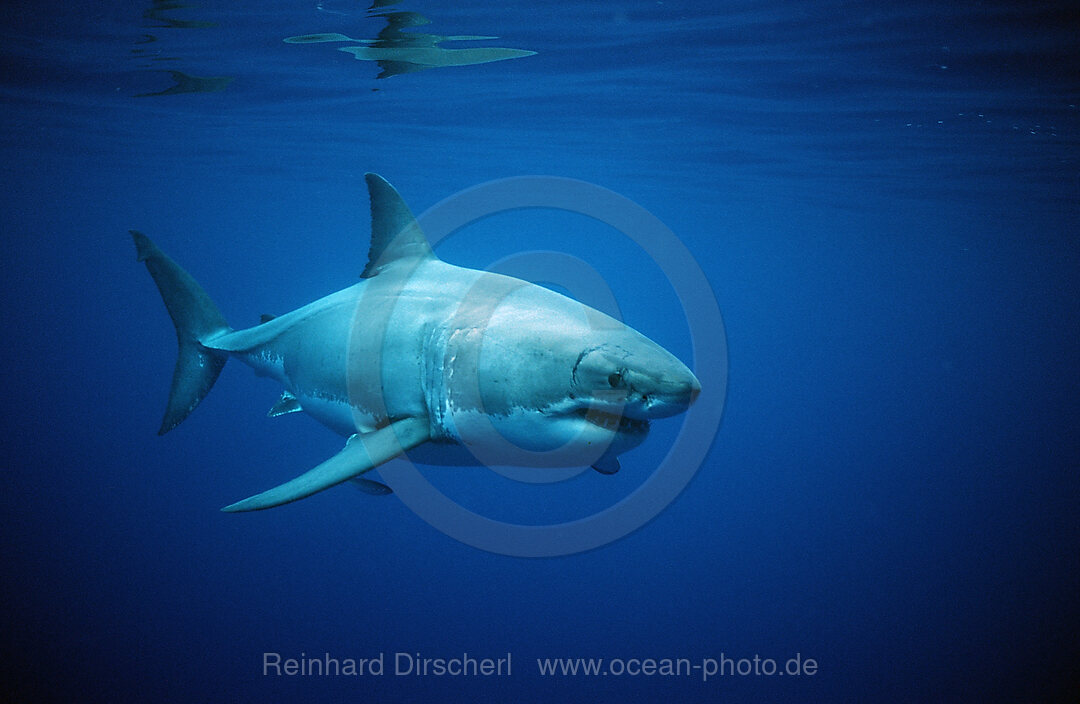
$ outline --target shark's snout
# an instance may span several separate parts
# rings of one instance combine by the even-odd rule
[[[687,410],[701,392],[700,382],[687,366],[663,348],[632,330],[626,329],[623,334],[606,343],[587,350],[579,357],[573,373],[582,392],[576,397],[590,407],[602,407],[607,412],[635,420],[645,421],[677,415]]]
[[[678,374],[669,374],[656,379],[644,379],[633,391],[626,405],[625,414],[630,417],[644,420],[648,419],[668,417],[685,412],[700,394],[701,386],[695,375],[684,367]]]
[[[691,373],[689,396],[687,403],[687,407],[695,402],[701,390],[701,386],[699,380]]]

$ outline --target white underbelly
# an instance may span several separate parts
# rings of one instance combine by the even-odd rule
[[[358,432],[365,433],[376,429],[377,421],[374,417],[364,414],[346,402],[340,400],[302,395],[297,395],[298,401],[305,412],[318,422],[343,436],[347,437]]]

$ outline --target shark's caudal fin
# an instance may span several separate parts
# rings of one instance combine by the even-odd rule
[[[219,333],[230,330],[224,318],[206,293],[190,275],[165,254],[145,234],[132,230],[138,260],[145,263],[159,290],[176,329],[179,351],[166,412],[158,433],[163,434],[180,424],[194,409],[211,389],[227,359],[227,355],[204,347],[202,342]]]

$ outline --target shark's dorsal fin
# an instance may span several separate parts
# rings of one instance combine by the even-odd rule
[[[371,242],[367,264],[361,276],[366,279],[374,276],[389,266],[404,261],[415,261],[435,257],[427,239],[411,211],[398,193],[386,180],[374,173],[366,173],[365,178],[369,191],[372,217]]]

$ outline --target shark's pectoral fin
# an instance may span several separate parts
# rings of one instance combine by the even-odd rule
[[[290,413],[303,411],[299,401],[294,395],[285,390],[278,402],[272,407],[268,413],[268,417],[276,417]]]
[[[371,495],[387,495],[393,493],[392,489],[388,486],[380,482],[360,477],[354,477],[348,481],[361,491]]]
[[[307,472],[286,483],[223,508],[224,512],[239,512],[266,509],[301,499],[366,472],[377,466],[430,439],[429,423],[426,418],[405,418],[373,432],[351,436],[341,452]]]

